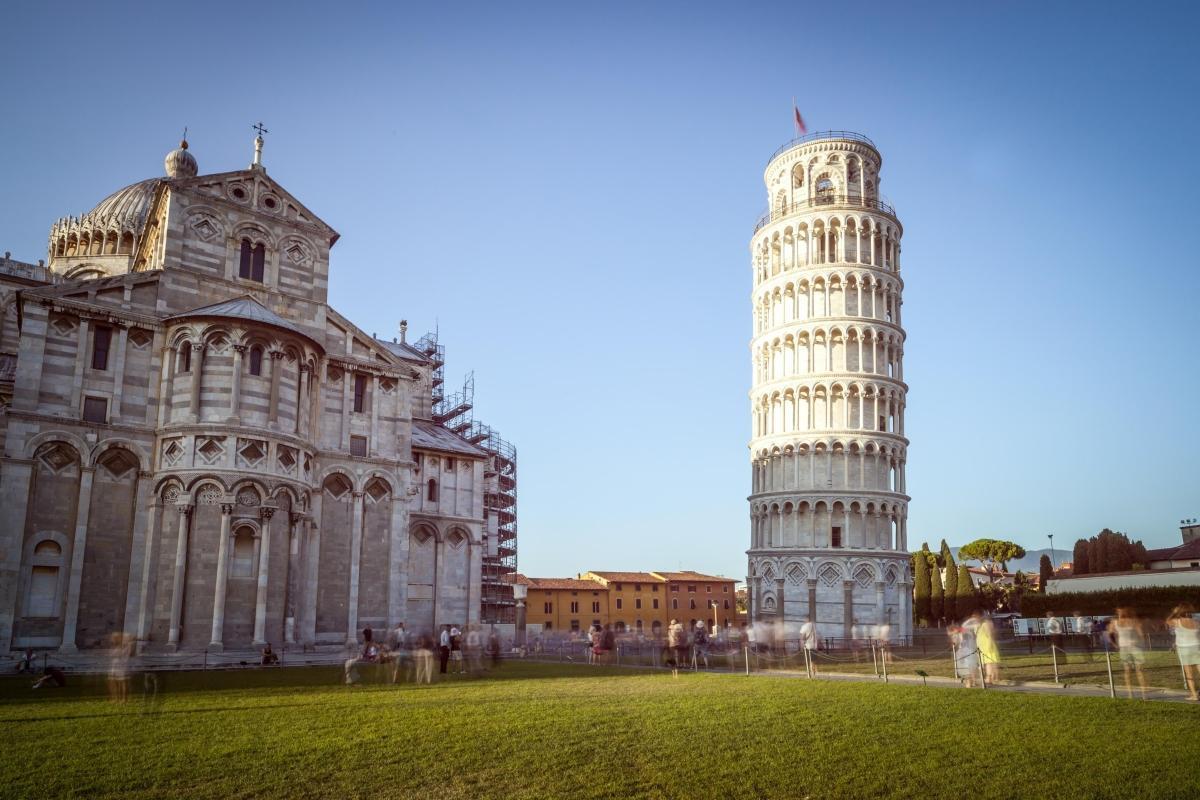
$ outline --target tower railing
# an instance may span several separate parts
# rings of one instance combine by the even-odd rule
[[[854,141],[864,143],[877,150],[873,141],[864,135],[850,131],[833,130],[813,132],[791,140],[780,147],[773,153],[768,162],[772,161],[784,152],[800,145],[819,140],[836,139]]]
[[[767,224],[802,211],[830,207],[846,206],[867,209],[881,212],[895,218],[895,210],[891,205],[880,200],[848,195],[837,195],[827,194],[799,200],[768,211],[757,220],[754,230],[755,234]]]

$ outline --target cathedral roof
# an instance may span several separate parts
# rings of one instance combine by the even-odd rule
[[[412,423],[412,446],[419,448],[462,454],[478,457],[485,457],[487,453],[451,431],[429,420],[414,419]]]
[[[155,193],[163,178],[152,178],[129,185],[109,195],[80,219],[94,227],[107,227],[114,226],[124,230],[140,230],[145,220]]]
[[[406,343],[390,341],[374,337],[376,342],[382,345],[391,353],[404,360],[416,363],[429,363],[429,358],[423,352]]]
[[[312,341],[312,336],[294,324],[273,312],[248,295],[244,295],[217,303],[193,309],[167,318],[168,321],[194,317],[215,317],[239,319],[272,326],[300,335]]]

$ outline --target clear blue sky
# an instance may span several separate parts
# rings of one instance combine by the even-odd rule
[[[48,227],[58,215],[83,212],[119,186],[156,175],[184,125],[204,173],[247,165],[254,120],[271,128],[264,160],[272,175],[343,234],[332,255],[331,301],[367,331],[392,336],[401,315],[418,334],[440,323],[451,383],[475,369],[478,415],[517,444],[520,454],[520,566],[528,574],[557,575],[598,568],[691,568],[742,576],[748,539],[749,235],[766,199],[760,176],[768,156],[791,135],[790,101],[795,94],[811,129],[851,129],[870,135],[884,153],[883,188],[903,223],[911,543],[997,536],[1041,548],[1052,531],[1059,547],[1108,525],[1161,547],[1176,541],[1179,518],[1200,515],[1199,230],[1197,223],[1197,12],[1189,4],[1001,4],[965,15],[962,4],[696,4],[265,4],[19,5],[3,12],[9,52],[0,79],[5,119],[0,134],[0,247],[27,261],[44,257]]]

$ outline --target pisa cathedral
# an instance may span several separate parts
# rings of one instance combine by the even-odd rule
[[[72,652],[106,645],[114,632],[134,637],[143,652],[219,650],[273,643],[310,646],[351,642],[360,629],[405,623],[410,630],[431,630],[440,624],[508,621],[514,608],[506,574],[515,572],[515,452],[490,429],[464,416],[470,398],[443,396],[443,351],[435,338],[383,340],[367,334],[328,304],[329,254],[339,235],[270,176],[263,165],[261,134],[249,168],[203,175],[186,143],[166,156],[166,177],[146,179],[115,192],[84,216],[59,219],[52,228],[46,267],[3,262],[0,294],[0,652],[30,646]]]
[[[908,441],[903,433],[907,384],[903,380],[904,332],[901,319],[900,224],[893,208],[879,198],[881,155],[864,135],[838,131],[812,134],[790,142],[772,155],[765,172],[769,209],[757,224],[751,243],[753,278],[751,491],[751,530],[747,583],[753,621],[797,624],[811,617],[822,637],[849,638],[855,626],[890,625],[893,636],[911,635],[911,578],[907,548],[905,467]]]

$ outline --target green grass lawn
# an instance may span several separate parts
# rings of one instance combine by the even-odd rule
[[[0,795],[6,797],[371,798],[799,798],[940,797],[1195,798],[1200,784],[1200,708],[1194,705],[819,681],[760,676],[686,674],[675,680],[664,672],[516,662],[487,678],[454,678],[432,686],[338,686],[336,669],[322,668],[167,675],[161,703],[117,705],[104,698],[100,684],[74,680],[67,689],[30,692],[27,679],[0,680],[0,717],[5,734],[0,765]]]

